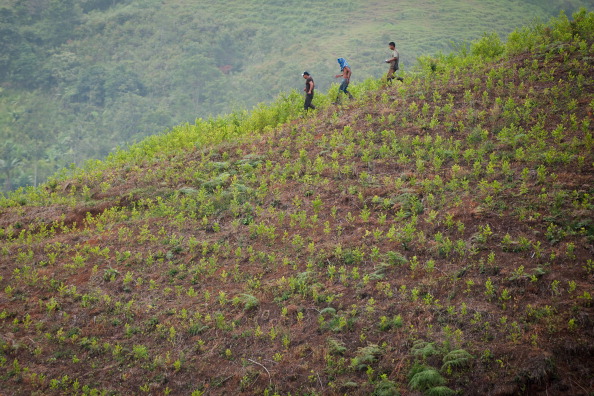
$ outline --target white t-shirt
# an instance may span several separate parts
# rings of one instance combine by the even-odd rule
[[[396,69],[397,66],[399,62],[399,54],[397,50],[398,49],[394,49],[392,58],[396,58],[394,61],[390,62],[390,67],[394,69]]]

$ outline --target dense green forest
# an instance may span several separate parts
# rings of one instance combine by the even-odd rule
[[[301,70],[310,69],[320,90],[326,91],[334,81],[337,57],[345,56],[353,68],[355,82],[384,74],[388,40],[396,41],[403,57],[403,69],[410,70],[418,57],[439,52],[448,52],[487,31],[504,36],[518,26],[564,12],[570,14],[579,7],[593,8],[592,0],[463,1],[445,0],[412,1],[314,0],[305,3],[293,0],[232,0],[228,2],[131,0],[0,0],[0,190],[6,191],[27,185],[37,185],[60,168],[92,158],[102,158],[114,149],[162,131],[174,125],[250,108],[260,102],[269,102],[280,93],[302,88]]]

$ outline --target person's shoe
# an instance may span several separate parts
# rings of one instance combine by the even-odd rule
[[[397,80],[401,82],[402,82],[405,80],[401,77],[397,77]]]

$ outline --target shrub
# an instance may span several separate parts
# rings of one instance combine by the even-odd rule
[[[252,296],[254,295],[246,294],[245,293],[240,295],[240,299],[244,304],[244,311],[248,311],[259,306],[259,301],[256,297]]]
[[[134,345],[133,348],[133,354],[135,358],[140,360],[140,359],[144,360],[148,358],[148,350],[146,346],[142,345]]]
[[[383,377],[376,385],[374,391],[372,395],[375,396],[401,396],[394,382],[387,379]]]
[[[458,368],[468,366],[473,356],[466,351],[462,349],[457,349],[459,350],[454,350],[445,355],[443,359],[443,364],[441,369],[442,371],[446,370],[450,370],[454,368]]]
[[[438,386],[430,388],[423,393],[427,396],[451,396],[456,394],[457,393],[453,390],[446,386]]]
[[[438,350],[435,348],[434,343],[431,343],[423,341],[416,341],[412,347],[411,351],[414,356],[421,357],[425,359],[430,356],[438,354]]]
[[[346,351],[347,349],[342,341],[331,338],[330,337],[327,341],[330,349],[330,353],[337,355],[343,355]]]
[[[408,259],[398,252],[394,251],[388,251],[386,254],[386,258],[389,264],[396,266],[406,264]]]
[[[385,331],[387,331],[393,328],[399,328],[403,326],[403,321],[401,315],[397,315],[390,319],[389,319],[385,316],[380,317],[380,321],[379,326],[380,330]]]
[[[195,336],[205,331],[209,328],[207,325],[203,325],[203,324],[199,322],[195,322],[197,323],[194,323],[189,327],[188,332],[191,336]]]
[[[351,368],[358,370],[365,369],[369,365],[377,361],[377,357],[381,354],[381,350],[378,345],[374,344],[369,345],[358,349],[357,354],[355,358],[351,359]]]
[[[415,365],[411,370],[410,374],[409,387],[413,390],[426,391],[432,388],[445,385],[446,381],[440,373],[434,368],[423,365]]]
[[[502,55],[505,50],[505,46],[502,42],[498,34],[494,33],[489,34],[484,34],[482,38],[478,40],[471,43],[471,55],[487,59],[493,59],[498,57]]]

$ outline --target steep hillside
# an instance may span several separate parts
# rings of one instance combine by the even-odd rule
[[[316,96],[317,112],[299,115],[302,98],[294,93],[249,112],[181,126],[162,136],[154,136],[107,159],[53,178],[45,186],[0,197],[0,390],[7,395],[97,394],[432,395],[590,395],[594,390],[594,307],[594,183],[594,76],[594,13],[581,12],[571,21],[562,16],[547,26],[522,29],[503,43],[492,34],[453,55],[422,58],[420,72],[391,87],[373,79],[352,88],[357,98],[341,106],[330,105],[331,96]]]
[[[338,56],[348,57],[354,69],[354,82],[386,73],[383,61],[389,53],[387,43],[395,39],[401,51],[403,69],[411,66],[418,56],[444,51],[480,36],[486,30],[505,36],[512,30],[536,19],[545,20],[564,11],[569,15],[580,6],[594,8],[593,0],[502,0],[496,1],[436,0],[332,0],[304,2],[292,0],[230,0],[226,1],[184,0],[3,0],[0,6],[0,191],[9,191],[25,185],[38,185],[59,169],[73,164],[80,165],[90,158],[104,158],[118,146],[126,146],[172,126],[205,117],[251,108],[258,103],[271,101],[280,93],[301,88],[301,72],[307,69],[313,72],[320,91],[326,91],[335,80]]]

